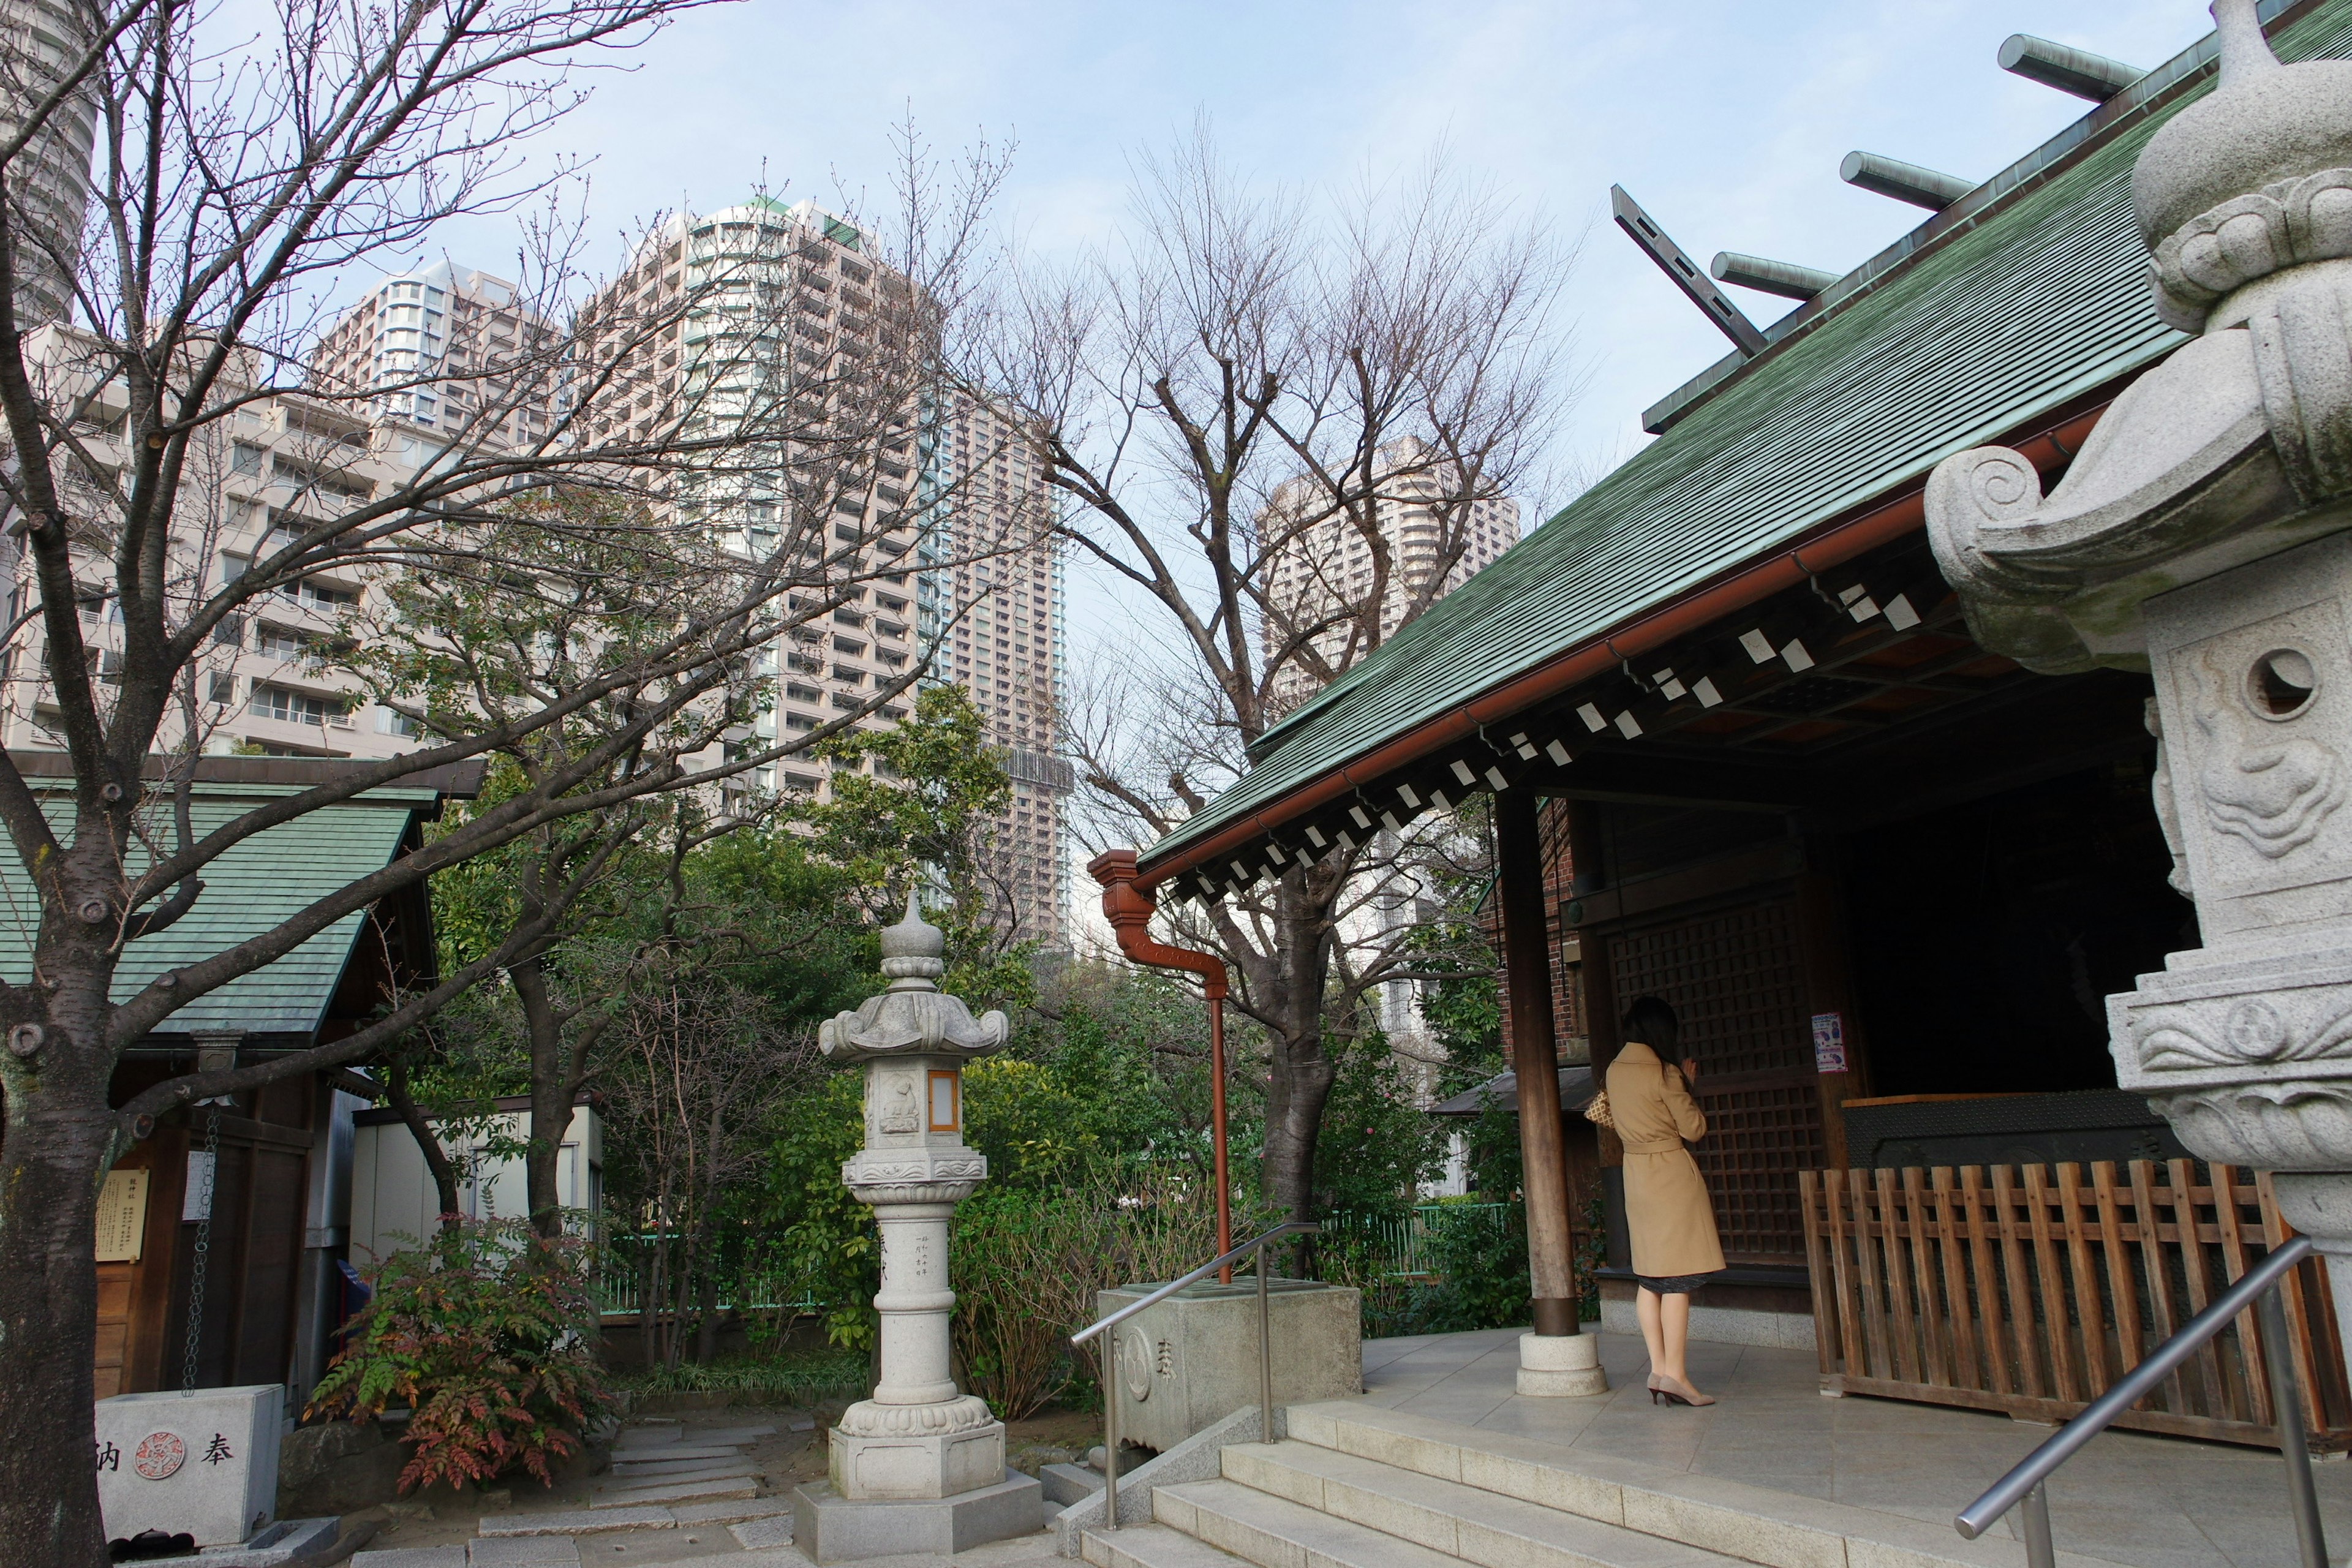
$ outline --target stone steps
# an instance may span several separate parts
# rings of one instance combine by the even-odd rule
[[[638,1485],[603,1488],[592,1495],[590,1506],[593,1510],[725,1499],[748,1499],[756,1496],[759,1482],[757,1474],[747,1469],[735,1476],[694,1479],[673,1478],[650,1481]]]
[[[1095,1568],[1245,1568],[1243,1560],[1162,1523],[1139,1523],[1121,1526],[1114,1531],[1089,1531],[1082,1539],[1084,1560]]]
[[[754,1473],[757,1468],[751,1459],[740,1456],[722,1458],[657,1462],[625,1463],[615,1461],[607,1471],[611,1485],[629,1485],[656,1482],[667,1479],[688,1479],[712,1478],[740,1473]]]
[[[1277,1459],[1244,1456],[1241,1471],[1324,1498],[1316,1503],[1263,1489],[1245,1478],[1165,1489],[1155,1492],[1155,1514],[1262,1568],[1734,1568],[1736,1561],[1708,1551],[1337,1455],[1321,1462],[1308,1445],[1285,1444],[1293,1452]]]
[[[1288,1407],[1286,1441],[1227,1443],[1215,1449],[1217,1478],[1161,1484],[1150,1489],[1152,1522],[1084,1531],[1075,1545],[1097,1568],[2026,1568],[2022,1543],[2007,1536],[1966,1542],[1942,1522],[1911,1519],[1345,1400]],[[2116,1564],[2061,1552],[2060,1568],[2116,1568]]]
[[[513,1564],[520,1568],[598,1561],[606,1551],[653,1551],[664,1562],[718,1563],[739,1553],[782,1547],[792,1541],[792,1502],[757,1495],[762,1472],[742,1446],[776,1433],[774,1425],[686,1430],[679,1423],[656,1422],[623,1430],[613,1447],[610,1471],[582,1509],[484,1515],[469,1547],[425,1549],[460,1554],[446,1562],[468,1567]],[[709,1544],[698,1552],[682,1532],[698,1530]],[[362,1568],[412,1568],[405,1561],[389,1560]],[[419,1559],[414,1568],[442,1568],[443,1559]]]
[[[1401,1521],[1416,1506],[1485,1523],[1516,1503],[1769,1568],[2025,1568],[2024,1546],[2011,1538],[1965,1542],[1945,1525],[1347,1401],[1292,1406],[1286,1414],[1291,1444],[1225,1449],[1227,1475],[1246,1474],[1300,1496],[1319,1476],[1326,1503]],[[1371,1462],[1391,1472],[1367,1489],[1363,1478],[1280,1449],[1302,1447]],[[1405,1502],[1408,1476],[1447,1483],[1459,1489],[1433,1493],[1415,1489]],[[2100,1560],[2060,1552],[2061,1568],[2116,1568]],[[1527,1568],[1536,1560],[1519,1556],[1496,1568]],[[1457,1523],[1457,1545],[1475,1539]],[[1371,1495],[1381,1485],[1392,1489],[1394,1499]]]
[[[1729,1568],[1739,1560],[1701,1546],[1398,1467],[1303,1441],[1230,1447],[1221,1456],[1225,1477],[1252,1489],[1482,1568]]]
[[[614,1463],[677,1463],[736,1458],[741,1456],[740,1444],[716,1444],[699,1440],[691,1445],[672,1441],[627,1447],[615,1446],[611,1452]]]

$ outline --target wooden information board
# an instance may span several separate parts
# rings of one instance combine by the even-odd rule
[[[97,1216],[96,1262],[137,1263],[142,1257],[151,1172],[144,1169],[118,1169],[108,1173],[101,1194]]]

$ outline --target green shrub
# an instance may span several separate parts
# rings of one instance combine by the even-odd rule
[[[403,1491],[446,1481],[455,1488],[520,1468],[551,1485],[551,1463],[579,1450],[588,1428],[612,1407],[593,1355],[599,1320],[581,1242],[574,1238],[542,1239],[519,1221],[467,1222],[389,1258],[373,1273],[373,1298],[349,1327],[347,1343],[314,1392],[310,1412],[365,1420],[404,1405],[413,1411],[404,1438],[414,1449],[398,1482]]]
[[[1098,1289],[1135,1282],[1166,1280],[1208,1261],[1215,1253],[1214,1205],[1180,1172],[1145,1170],[1119,1178],[1103,1171],[1062,1188],[982,1188],[961,1205],[954,1218],[950,1264],[956,1295],[954,1338],[965,1384],[1003,1419],[1019,1419],[1056,1400],[1084,1404],[1095,1378],[1091,1356],[1074,1350],[1066,1337],[1095,1319]],[[1237,1235],[1257,1217],[1244,1207],[1234,1216]]]

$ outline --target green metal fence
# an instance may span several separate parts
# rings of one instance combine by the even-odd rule
[[[1379,1278],[1403,1280],[1432,1279],[1435,1274],[1431,1246],[1442,1234],[1447,1240],[1466,1240],[1490,1234],[1497,1245],[1506,1239],[1512,1221],[1512,1205],[1502,1203],[1437,1203],[1420,1205],[1403,1215],[1331,1215],[1323,1221],[1324,1232],[1340,1244],[1364,1252],[1369,1272]]]
[[[827,1304],[819,1300],[798,1272],[769,1260],[741,1259],[721,1268],[719,1285],[719,1307],[726,1310],[811,1313],[823,1310]],[[636,1316],[644,1310],[645,1258],[657,1238],[642,1236],[610,1238],[604,1246],[596,1289],[601,1313],[605,1316]],[[679,1244],[672,1238],[672,1269],[676,1268]],[[674,1299],[662,1303],[664,1310],[674,1307]]]

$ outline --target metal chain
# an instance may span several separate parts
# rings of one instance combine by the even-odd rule
[[[182,1394],[192,1394],[195,1389],[205,1303],[213,1210],[217,1190],[217,1156],[220,1112],[216,1104],[208,1110],[205,1149],[206,1158],[205,1207],[199,1218],[194,1243],[183,1361]]]

